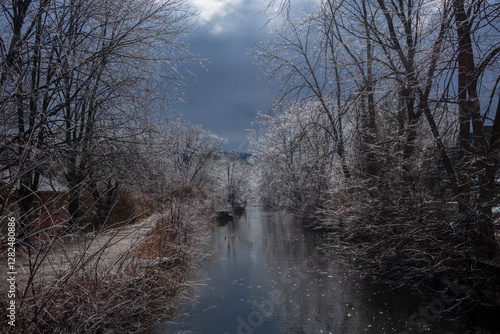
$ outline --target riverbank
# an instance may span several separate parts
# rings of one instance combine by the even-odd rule
[[[59,235],[43,242],[34,243],[30,248],[19,249],[17,253],[16,310],[15,326],[8,325],[6,321],[1,322],[2,331],[17,333],[92,333],[137,332],[167,316],[172,308],[170,299],[181,291],[191,265],[198,259],[204,256],[202,249],[206,235],[206,227],[212,217],[209,209],[200,201],[186,201],[182,203],[172,204],[161,213],[157,213],[140,222],[78,235]],[[7,305],[2,301],[0,316],[6,320]],[[2,295],[7,295],[7,286],[2,285]],[[2,270],[8,267],[6,263],[0,263]],[[2,254],[2,262],[7,258]]]
[[[330,240],[329,247],[330,257],[342,262],[352,271],[368,277],[389,287],[410,286],[441,291],[447,291],[450,280],[458,282],[464,288],[456,303],[449,303],[446,308],[456,308],[458,303],[462,309],[472,309],[479,306],[498,309],[500,302],[499,277],[500,242],[497,221],[493,225],[496,230],[497,252],[490,257],[478,255],[477,235],[471,232],[470,226],[476,217],[464,215],[459,212],[457,203],[441,201],[425,193],[408,192],[404,189],[372,194],[364,188],[357,189],[347,188],[331,194],[330,198],[316,216],[317,226],[323,230]]]

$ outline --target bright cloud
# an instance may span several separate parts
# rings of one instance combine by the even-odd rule
[[[191,0],[191,1],[200,13],[200,21],[203,23],[210,23],[214,25],[215,30],[222,30],[223,20],[226,16],[232,13],[238,9],[237,7],[242,5],[243,0]]]

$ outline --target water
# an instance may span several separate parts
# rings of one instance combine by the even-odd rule
[[[291,215],[281,212],[267,212],[257,207],[250,207],[245,214],[224,226],[214,226],[209,248],[213,255],[203,263],[203,268],[196,278],[197,285],[188,294],[189,298],[180,308],[182,314],[171,321],[160,324],[152,331],[156,334],[226,334],[363,333],[417,333],[425,331],[431,333],[497,333],[493,323],[488,330],[478,325],[480,320],[473,317],[451,320],[439,319],[442,302],[441,296],[423,295],[402,290],[392,291],[368,283],[362,278],[348,275],[341,265],[325,256],[322,250],[326,243],[321,234],[306,230]]]

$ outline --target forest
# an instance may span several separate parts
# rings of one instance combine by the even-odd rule
[[[2,218],[2,277],[7,278],[7,254],[15,266],[12,296],[2,283],[1,328],[27,333],[56,332],[93,332],[105,330],[137,330],[170,307],[167,300],[178,292],[189,264],[200,255],[206,225],[217,210],[227,210],[227,200],[235,207],[243,204],[242,193],[236,188],[246,167],[236,153],[223,153],[220,148],[225,139],[177,116],[174,110],[182,101],[182,89],[190,75],[186,65],[206,61],[190,50],[189,37],[195,35],[195,9],[185,0],[152,1],[148,0],[113,1],[64,0],[60,1],[43,0],[39,1],[2,1],[0,24],[0,138],[0,214]],[[9,302],[15,302],[11,326],[5,322]],[[145,221],[141,228],[134,228],[134,223]]]
[[[290,15],[290,2],[279,3],[283,18],[274,28],[274,38],[259,45],[253,54],[267,71],[267,80],[278,88],[279,94],[275,108],[270,112],[260,114],[253,136],[256,163],[263,177],[261,192],[263,203],[273,207],[292,207],[311,217],[323,228],[332,229],[338,242],[360,245],[358,257],[372,260],[378,271],[396,273],[399,265],[413,269],[412,274],[428,276],[449,270],[450,263],[490,259],[498,255],[498,241],[495,235],[495,218],[498,214],[500,116],[498,62],[499,51],[499,5],[489,1],[325,1],[297,19]]]
[[[319,230],[330,238],[329,256],[345,263],[352,270],[389,285],[441,285],[451,276],[468,289],[463,304],[499,306],[500,298],[500,3],[489,0],[322,0],[297,11],[293,0],[266,0],[270,36],[250,51],[265,75],[265,84],[276,92],[273,108],[258,112],[250,134],[250,154],[223,151],[224,139],[174,113],[183,103],[182,91],[193,75],[188,69],[189,64],[205,64],[207,60],[192,51],[190,39],[197,35],[197,13],[187,0],[89,0],[0,1],[0,196],[2,275],[7,276],[7,254],[15,253],[18,268],[15,297],[17,330],[32,332],[94,332],[99,329],[135,331],[164,316],[172,296],[178,294],[191,265],[202,257],[209,223],[215,216],[240,212],[251,199],[268,209],[293,211],[308,227]],[[7,286],[2,294],[0,316],[7,316]],[[133,242],[116,256],[116,244]],[[15,239],[9,239],[12,222],[16,221]],[[135,306],[123,309],[131,300]]]

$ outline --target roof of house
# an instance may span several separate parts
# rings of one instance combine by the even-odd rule
[[[55,180],[47,177],[41,176],[40,179],[40,183],[38,189],[38,191],[49,192],[64,192],[68,191],[68,187],[64,185],[63,185]]]
[[[53,178],[44,175],[40,175],[40,179],[39,184],[37,191],[40,192],[64,192],[68,191],[68,187],[60,183]],[[18,180],[20,176],[16,175],[12,176],[10,170],[6,169],[0,173],[0,182],[10,183]]]

